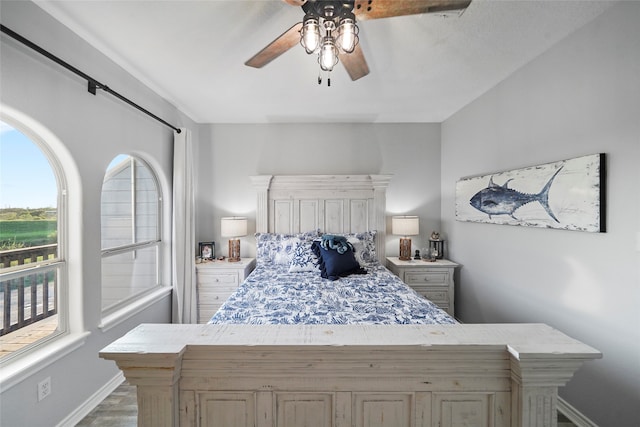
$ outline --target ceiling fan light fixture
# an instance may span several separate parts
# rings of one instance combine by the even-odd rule
[[[330,72],[338,62],[338,48],[336,47],[334,39],[331,37],[325,37],[322,44],[318,58],[319,63],[322,70]]]
[[[316,52],[320,44],[321,38],[319,21],[318,18],[312,15],[306,15],[303,22],[303,26],[301,30],[301,37],[300,42],[305,49],[306,53],[309,54]]]
[[[245,65],[256,68],[261,68],[298,44],[303,46],[307,54],[317,54],[317,60],[321,68],[321,73],[331,71],[338,62],[342,62],[351,80],[355,81],[369,74],[369,68],[362,49],[359,45],[359,22],[369,20],[432,13],[442,13],[465,10],[473,0],[284,0],[287,4],[301,8],[304,14],[303,20],[295,24],[247,61]]]
[[[338,37],[337,41],[342,51],[346,53],[352,53],[354,50],[358,42],[358,35],[359,29],[355,21],[355,17],[351,14],[352,16],[343,17],[340,22],[338,29]]]

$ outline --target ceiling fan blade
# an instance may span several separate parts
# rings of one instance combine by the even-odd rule
[[[308,0],[282,0],[292,6],[302,6]]]
[[[349,54],[343,53],[339,54],[339,59],[342,63],[347,71],[352,80],[354,81],[369,74],[369,69],[362,50],[359,44],[355,48],[353,52]]]
[[[297,23],[278,37],[246,62],[245,65],[257,68],[261,68],[291,48],[300,42],[300,35],[299,33],[302,27],[302,23]]]
[[[462,10],[468,7],[472,0],[356,0],[355,5],[353,10],[356,16],[357,20],[362,20],[377,19],[397,16],[401,16],[457,10]]]

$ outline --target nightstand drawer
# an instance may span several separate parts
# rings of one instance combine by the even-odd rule
[[[238,273],[234,272],[225,273],[215,272],[217,273],[203,272],[199,272],[198,275],[199,282],[204,285],[238,285],[239,283]]]
[[[414,287],[415,291],[422,295],[427,299],[439,305],[442,303],[449,303],[449,294],[447,290],[442,290],[420,287]]]
[[[198,291],[198,295],[201,301],[209,303],[218,304],[222,304],[238,287],[217,287],[215,288],[207,288],[209,289],[201,288]]]
[[[441,271],[423,271],[425,270],[415,271],[408,270],[404,272],[404,282],[410,285],[419,284],[439,284],[446,285],[448,281],[448,273]]]

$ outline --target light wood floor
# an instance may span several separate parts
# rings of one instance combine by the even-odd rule
[[[137,424],[137,409],[136,390],[134,386],[124,382],[96,408],[79,423],[75,427],[135,427]],[[558,427],[577,427],[561,414],[558,415]]]

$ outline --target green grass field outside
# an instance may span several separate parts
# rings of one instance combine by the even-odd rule
[[[12,221],[0,221],[0,249],[10,249],[12,246],[16,248],[38,246],[57,242],[57,220],[30,220],[28,221],[14,220]]]

